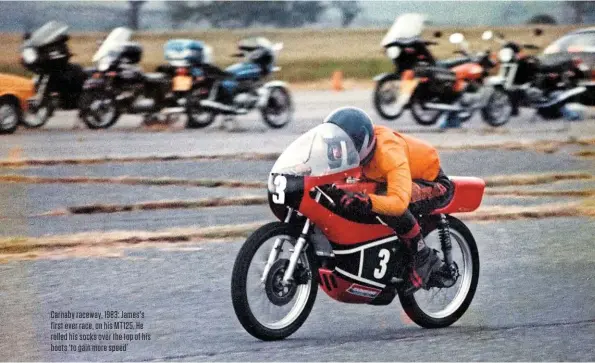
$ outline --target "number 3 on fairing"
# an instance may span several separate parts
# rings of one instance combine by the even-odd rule
[[[275,191],[276,192],[272,194],[272,199],[274,203],[279,204],[284,204],[285,200],[285,192],[287,181],[286,177],[281,175],[277,175],[274,180],[274,185],[276,186]]]
[[[374,276],[376,279],[380,279],[384,277],[386,273],[387,269],[387,265],[390,258],[390,252],[386,249],[381,249],[379,252],[378,256],[380,257],[379,266],[374,271]]]

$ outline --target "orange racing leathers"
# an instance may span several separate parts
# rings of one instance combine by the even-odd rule
[[[377,141],[373,157],[369,163],[363,167],[363,172],[366,178],[386,183],[386,195],[369,194],[372,206],[372,211],[378,214],[388,216],[399,216],[403,215],[412,202],[417,202],[423,199],[446,196],[447,192],[446,188],[441,183],[426,183],[441,179],[447,179],[441,171],[439,157],[435,148],[425,141],[396,132],[387,127],[375,125],[374,130]]]

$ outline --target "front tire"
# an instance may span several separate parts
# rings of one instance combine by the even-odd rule
[[[271,87],[269,97],[267,104],[261,111],[262,116],[265,123],[272,128],[277,129],[285,127],[293,118],[293,102],[290,94],[287,89],[280,87]]]
[[[10,100],[4,99],[0,99],[0,134],[10,134],[14,133],[18,126],[21,115],[18,105]]]
[[[116,123],[120,116],[120,111],[115,96],[111,93],[104,91],[97,90],[95,91],[86,91],[81,95],[80,104],[80,117],[90,129],[107,129]]]
[[[482,116],[485,122],[494,127],[499,127],[504,125],[509,122],[514,110],[513,102],[509,94],[501,88],[495,88],[488,101],[487,105],[481,110]]]
[[[396,103],[399,97],[399,86],[393,86],[400,80],[391,78],[385,78],[377,82],[374,93],[373,100],[374,106],[377,112],[383,119],[390,120],[395,120],[401,116],[405,109],[406,105],[401,106],[397,105],[394,110],[387,109],[386,106],[391,103]],[[389,82],[393,82],[392,88]]]
[[[261,227],[248,238],[238,253],[232,273],[231,290],[233,307],[237,317],[245,330],[253,336],[264,341],[280,340],[289,336],[299,329],[306,320],[312,310],[318,290],[316,261],[312,246],[308,246],[298,261],[298,265],[306,266],[309,271],[306,284],[294,284],[290,286],[293,295],[289,296],[289,290],[287,293],[291,300],[295,299],[296,304],[286,316],[277,322],[265,322],[263,318],[257,317],[250,304],[250,300],[248,296],[248,281],[250,269],[257,253],[265,243],[280,236],[288,239],[284,244],[295,244],[301,231],[294,226],[279,222],[272,222]],[[285,270],[271,268],[264,283],[259,283],[260,271],[252,276],[256,278],[257,286],[249,291],[256,291],[264,295],[265,301],[274,305],[273,309],[281,307],[283,297],[275,297],[269,290],[269,284],[271,289],[277,286],[270,281],[279,276]],[[259,256],[265,263],[272,248],[264,248],[264,253]],[[284,259],[277,259],[273,266],[278,265]],[[280,290],[274,293],[284,294]]]
[[[479,255],[476,243],[472,234],[463,222],[451,216],[447,216],[453,249],[458,244],[462,252],[462,256],[459,262],[453,257],[453,261],[462,266],[458,266],[458,270],[463,269],[463,274],[459,277],[461,284],[457,287],[457,282],[451,287],[445,288],[441,288],[438,292],[444,289],[446,292],[456,288],[456,294],[451,303],[450,303],[441,310],[434,312],[420,302],[426,294],[432,294],[432,292],[421,289],[410,295],[406,295],[401,291],[399,291],[399,298],[405,312],[413,322],[424,328],[441,328],[448,327],[462,317],[472,302],[477,286],[479,277],[480,267]],[[425,236],[426,242],[430,234],[439,231],[436,229]],[[432,299],[436,296],[432,295]]]

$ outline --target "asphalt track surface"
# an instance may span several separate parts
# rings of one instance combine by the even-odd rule
[[[477,294],[467,313],[452,327],[439,330],[425,330],[404,320],[398,300],[385,307],[347,305],[330,300],[321,290],[311,315],[299,331],[283,342],[263,343],[244,332],[231,308],[230,285],[232,264],[243,241],[203,242],[180,247],[173,244],[131,247],[114,256],[47,258],[11,261],[0,265],[0,360],[95,361],[165,360],[188,361],[473,361],[591,361],[595,360],[595,283],[592,218],[568,217],[513,221],[467,222],[479,245],[481,272]],[[155,132],[135,128],[135,117],[128,117],[114,129],[96,132],[83,129],[70,130],[72,114],[61,115],[40,130],[23,130],[3,138],[0,153],[3,158],[16,151],[21,158],[72,158],[210,154],[247,152],[278,152],[292,139],[318,122],[333,108],[352,103],[370,111],[369,92],[354,91],[345,93],[303,92],[295,98],[300,111],[292,126],[281,130],[262,130],[255,116],[240,120],[241,131],[233,134],[217,128]],[[42,236],[48,234],[68,234],[82,231],[157,230],[178,226],[203,226],[241,223],[272,219],[267,206],[221,207],[202,209],[145,211],[73,216],[36,216],[49,210],[92,203],[128,203],[174,199],[191,200],[216,196],[263,195],[260,189],[96,184],[46,184],[0,183],[0,223],[2,236]],[[152,335],[150,341],[129,341],[126,352],[76,353],[51,352],[50,311],[87,311],[124,310],[145,312],[143,331]],[[59,177],[76,176],[132,176],[195,179],[207,178],[264,181],[273,161],[181,161],[3,168],[0,173]],[[572,156],[577,147],[568,147],[551,154],[532,151],[475,150],[440,153],[449,174],[487,176],[512,174],[595,170],[593,159]],[[524,115],[507,126],[508,134],[481,134],[482,120],[474,118],[465,132],[434,133],[415,125],[407,118],[388,125],[400,125],[438,145],[501,142],[527,138],[548,140],[593,135],[593,120],[573,125],[565,131],[561,122],[529,122]],[[578,200],[566,197],[513,198],[485,197],[485,205],[535,205]],[[541,190],[593,189],[593,181],[568,181],[538,186]],[[524,186],[510,189],[527,190],[538,187]]]

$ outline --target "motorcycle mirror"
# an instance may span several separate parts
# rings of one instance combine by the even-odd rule
[[[465,38],[464,38],[463,34],[459,33],[454,33],[450,35],[449,39],[450,43],[455,44],[459,44],[463,42]]]
[[[28,40],[31,36],[31,32],[28,32],[28,31],[24,33],[23,36],[23,40]]]
[[[540,28],[535,28],[533,32],[535,36],[539,36],[543,34],[543,30]]]
[[[503,39],[505,39],[505,37],[503,33],[499,32],[496,33],[496,34],[498,38]]]
[[[493,38],[493,32],[490,30],[486,31],[484,31],[482,35],[482,39],[485,41],[489,40]]]
[[[434,37],[437,38],[441,38],[442,36],[442,32],[440,31],[435,31],[433,34]]]

